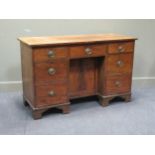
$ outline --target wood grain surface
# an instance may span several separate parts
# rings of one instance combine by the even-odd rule
[[[136,38],[128,36],[121,35],[115,34],[89,34],[85,35],[80,35],[62,36],[54,36],[36,37],[22,37],[18,38],[20,41],[30,46],[35,46],[52,45],[57,45],[72,44],[87,43],[104,42],[114,41],[129,40],[136,40]]]
[[[106,35],[100,34],[94,35],[63,36],[49,37],[29,37],[19,38],[21,45],[22,72],[23,84],[24,105],[27,102],[33,110],[33,117],[36,119],[41,118],[43,112],[52,107],[56,107],[65,113],[69,112],[70,99],[96,95],[97,95],[102,106],[107,106],[112,98],[120,96],[126,100],[124,101],[130,101],[131,97],[131,90],[132,76],[134,52],[134,47],[136,38],[126,36],[111,34]]]

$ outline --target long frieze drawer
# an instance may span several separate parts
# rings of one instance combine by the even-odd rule
[[[115,95],[123,93],[127,93],[131,91],[130,88],[131,90],[131,75],[124,75],[120,76],[107,76],[105,79],[105,90],[104,95]]]
[[[50,63],[38,63],[34,65],[35,78],[35,82],[37,83],[46,82],[54,80],[60,80],[65,79],[67,78],[68,70],[68,61],[64,60],[56,60]]]
[[[66,83],[58,82],[60,83],[51,83],[51,84],[49,83],[44,85],[38,86],[36,86],[36,102],[37,106],[51,105],[52,103],[52,105],[59,104],[67,102],[67,100],[68,96],[67,98],[68,87]]]
[[[104,45],[89,45],[87,46],[74,46],[70,47],[70,58],[74,58],[87,57],[92,57],[101,56],[105,56],[106,52],[106,47],[108,46]]]
[[[106,71],[108,75],[117,74],[130,73],[132,72],[133,58],[133,54],[131,53],[127,53],[125,54],[109,55],[107,58]]]
[[[113,54],[114,53],[118,53],[133,52],[134,50],[134,42],[120,42],[116,43],[110,43],[108,47],[108,53]]]
[[[68,55],[68,48],[66,47],[60,47],[52,48],[48,47],[50,48],[46,47],[48,48],[35,48],[33,52],[34,62],[38,62],[51,61],[54,59],[61,58],[66,58]]]

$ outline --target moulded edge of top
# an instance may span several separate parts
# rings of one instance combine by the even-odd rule
[[[28,45],[28,46],[32,46],[32,47],[36,46],[59,45],[75,44],[86,43],[97,43],[102,42],[119,41],[136,40],[137,40],[137,38],[128,36],[121,35],[115,34],[86,34],[84,35],[79,35],[61,36],[53,36],[35,37],[22,37],[18,38],[18,40]]]

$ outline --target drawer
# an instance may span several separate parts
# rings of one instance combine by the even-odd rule
[[[106,52],[106,45],[89,45],[87,46],[78,46],[70,47],[70,58],[74,58],[87,57],[94,57],[101,56],[105,56]]]
[[[115,53],[120,53],[133,52],[134,50],[134,42],[121,42],[117,43],[110,43],[108,47],[108,53],[112,54]]]
[[[50,83],[39,86],[36,86],[36,97],[37,105],[38,107],[46,105],[53,105],[66,103],[68,99],[67,95],[68,89],[67,85],[64,83],[60,82],[58,83],[51,83],[50,85]]]
[[[125,54],[109,55],[107,58],[107,65],[106,63],[107,67],[106,67],[107,69],[107,73],[108,75],[117,74],[130,73],[132,72],[133,60],[133,54],[131,53],[127,53]]]
[[[68,70],[68,61],[64,60],[54,60],[53,62],[49,63],[38,63],[34,65],[35,79],[36,83],[46,82],[54,80],[62,80],[67,78]]]
[[[54,59],[61,58],[66,58],[68,55],[68,48],[64,47],[49,48],[45,47],[46,48],[38,48],[34,49],[33,55],[34,59],[34,62],[39,62],[50,61]]]
[[[131,82],[132,76],[130,75],[123,75],[121,76],[107,76],[105,79],[105,93],[103,94],[107,95],[111,95],[120,94],[127,93],[131,91]]]

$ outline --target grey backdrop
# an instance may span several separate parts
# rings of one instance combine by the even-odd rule
[[[17,40],[18,37],[25,36],[41,36],[64,35],[85,34],[106,33],[118,33],[126,35],[130,35],[138,38],[139,39],[136,43],[134,65],[134,74],[135,80],[151,80],[155,81],[155,60],[154,62],[155,56],[155,20],[105,20],[101,19],[97,20],[98,19],[80,20],[64,20],[66,19],[53,20],[0,20],[0,31],[1,29],[0,36],[0,90],[4,90],[7,87],[11,87],[15,86],[16,88],[21,85],[20,80],[21,82],[21,71],[20,52],[19,43]]]

